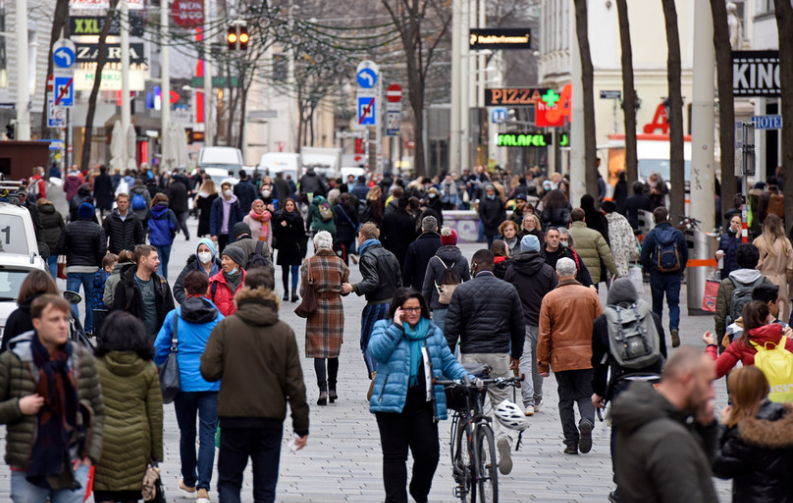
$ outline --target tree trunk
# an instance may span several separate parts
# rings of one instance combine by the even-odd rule
[[[731,52],[726,5],[723,0],[711,0],[711,7],[714,26],[714,42],[717,66],[717,81],[719,104],[720,151],[721,189],[721,214],[734,207],[733,200],[737,190],[737,183],[734,170],[735,158],[734,142],[735,138],[734,123],[735,119],[733,90],[732,85],[732,69]],[[727,228],[728,222],[723,222],[723,227]]]
[[[793,179],[791,175],[793,164],[793,29],[793,7],[789,1],[775,1],[775,15],[778,29],[779,43],[780,78],[781,90],[781,112],[783,124],[782,135],[782,157],[781,164],[785,170],[785,185],[784,190],[785,202],[785,221],[788,227],[793,221]]]
[[[582,67],[583,91],[585,160],[586,164],[585,174],[586,192],[591,195],[597,200],[598,192],[597,179],[598,171],[597,167],[596,136],[593,83],[594,73],[588,37],[588,17],[587,0],[574,0],[575,6],[576,28]],[[573,184],[578,182],[572,179]]]
[[[55,42],[60,38],[62,30],[67,24],[69,17],[69,0],[57,0],[51,33],[48,54],[47,78],[53,74],[53,47]],[[49,93],[48,86],[44,85],[44,112],[41,119],[41,126],[42,138],[49,137],[46,133],[48,126],[48,95]]]
[[[638,179],[638,169],[636,135],[636,120],[634,75],[632,59],[632,46],[630,36],[630,26],[629,22],[627,0],[615,0],[618,12],[621,46],[621,57],[623,92],[623,108],[625,128],[625,166],[628,185],[629,187]]]
[[[668,59],[667,64],[669,103],[668,120],[670,124],[670,198],[671,202],[669,210],[671,222],[675,222],[674,218],[685,215],[685,195],[684,164],[683,111],[681,83],[681,62],[678,23],[675,4],[675,0],[662,0],[665,20],[668,49]]]
[[[99,93],[101,82],[101,74],[106,62],[106,53],[105,49],[106,41],[116,9],[119,0],[110,0],[109,7],[102,29],[99,36],[98,47],[98,56],[93,85],[89,98],[84,131],[82,153],[80,166],[82,170],[88,170],[90,159],[94,118],[96,110],[96,105]],[[129,97],[124,97],[124,99],[129,99]]]

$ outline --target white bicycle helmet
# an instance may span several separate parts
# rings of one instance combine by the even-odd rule
[[[514,403],[508,400],[503,400],[496,408],[494,412],[495,418],[503,425],[507,428],[522,432],[529,427],[529,423],[523,411]]]

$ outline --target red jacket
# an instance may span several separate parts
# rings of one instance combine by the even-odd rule
[[[721,355],[717,357],[716,347],[711,346],[705,349],[716,362],[717,378],[720,378],[727,374],[740,360],[744,366],[754,365],[754,359],[757,352],[755,348],[745,346],[740,338],[730,344],[727,348]],[[760,345],[770,342],[778,344],[783,335],[783,326],[777,323],[774,323],[753,329],[749,332],[750,340]],[[789,338],[786,341],[785,348],[789,351],[793,352],[793,340]]]
[[[244,269],[241,269],[242,273],[242,278],[236,290],[232,294],[230,285],[227,283],[222,270],[209,279],[209,286],[206,297],[213,302],[223,316],[227,317],[235,313],[237,308],[234,302],[234,298],[236,294],[244,285],[246,273]],[[215,287],[215,296],[212,295],[213,283],[217,283],[217,287]]]

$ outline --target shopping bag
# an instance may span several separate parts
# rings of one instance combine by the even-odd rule
[[[706,282],[702,304],[702,311],[715,312],[717,295],[720,282],[715,280],[707,280]]]
[[[60,279],[66,280],[65,267],[66,269],[66,255],[59,255],[57,262],[57,277]]]
[[[630,267],[629,269],[628,278],[634,286],[638,294],[642,294],[644,291],[643,282],[643,278],[642,269],[639,267]]]

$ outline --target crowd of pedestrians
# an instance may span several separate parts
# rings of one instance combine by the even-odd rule
[[[67,224],[46,197],[39,169],[30,180],[43,241],[54,250],[49,273],[34,270],[23,283],[17,309],[7,321],[0,358],[0,423],[6,424],[12,501],[82,501],[91,465],[95,501],[124,503],[141,500],[152,467],[163,460],[163,406],[173,400],[180,436],[181,492],[201,503],[209,503],[217,441],[217,489],[222,503],[240,501],[244,467],[252,459],[254,500],[274,502],[287,403],[291,412],[294,449],[308,445],[309,407],[295,331],[278,316],[287,301],[306,310],[304,357],[313,360],[320,409],[338,401],[339,360],[345,328],[344,297],[353,293],[367,300],[360,319],[360,347],[369,384],[366,396],[380,432],[386,502],[427,501],[440,455],[438,421],[447,417],[446,395],[434,379],[462,379],[473,365],[487,366],[490,378],[523,376],[517,405],[505,388],[487,388],[500,473],[512,473],[517,423],[505,421],[498,411],[507,410],[524,422],[544,409],[543,382],[555,374],[563,454],[586,454],[592,450],[596,411],[611,403],[611,455],[616,487],[608,496],[611,501],[717,501],[712,477],[734,478],[734,501],[788,501],[792,492],[793,438],[780,430],[793,420],[793,346],[788,285],[793,275],[793,250],[770,195],[763,204],[767,211],[752,244],[740,244],[740,216],[724,215],[728,227],[714,256],[723,262],[712,332],[703,334],[704,350],[688,346],[668,351],[662,314],[666,297],[671,348],[680,346],[680,289],[688,261],[685,236],[668,222],[666,183],[655,173],[628,198],[626,181],[611,201],[604,193],[569,201],[569,180],[558,175],[543,179],[533,169],[519,177],[501,176],[479,166],[474,172],[408,180],[390,175],[328,180],[310,168],[294,188],[283,176],[251,178],[241,171],[237,185],[177,172],[157,176],[149,171],[108,174],[103,166],[93,176],[70,170],[63,184],[71,208]],[[454,229],[443,225],[443,210],[471,209],[479,216],[481,249],[465,258]],[[189,199],[197,211],[199,240],[171,289],[167,265],[178,232],[189,242]],[[85,317],[57,294],[58,255],[65,256],[66,289],[85,294]],[[728,374],[731,405],[716,420],[713,381]],[[649,279],[651,304],[642,299],[631,271],[640,266]],[[177,364],[178,393],[165,394],[169,362]],[[652,211],[653,229],[639,237],[638,210]],[[281,265],[282,296],[275,285],[275,265]],[[350,261],[358,266],[361,281],[351,282]],[[408,450],[415,461],[408,483]],[[90,346],[73,336],[82,330]]]

